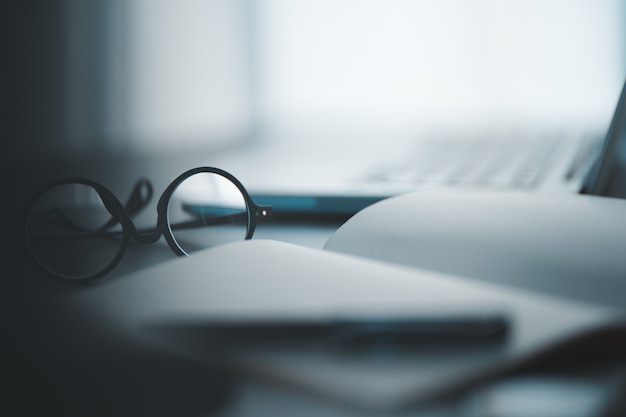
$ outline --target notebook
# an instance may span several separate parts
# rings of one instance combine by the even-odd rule
[[[207,161],[230,171],[242,181],[257,203],[273,205],[276,213],[339,214],[352,214],[377,201],[391,196],[419,190],[446,187],[517,190],[536,192],[601,194],[608,185],[608,174],[626,158],[615,154],[624,147],[624,94],[623,90],[608,133],[574,129],[519,126],[493,127],[455,131],[387,132],[368,128],[330,133],[322,127],[307,129],[277,129],[261,133],[259,143]],[[357,147],[353,141],[340,140],[345,135],[357,136],[361,139]]]
[[[469,281],[459,277],[423,270],[411,269],[276,241],[250,240],[214,247],[187,257],[179,258],[79,291],[67,300],[68,306],[106,331],[132,342],[153,344],[229,372],[277,391],[282,404],[289,395],[338,407],[338,415],[351,415],[354,410],[390,415],[405,412],[444,393],[450,393],[512,370],[548,349],[557,349],[562,343],[612,321],[616,316],[605,309],[516,289]],[[506,336],[485,344],[468,342],[439,345],[411,345],[408,349],[384,339],[373,345],[352,345],[325,337],[270,341],[261,344],[245,343],[223,350],[212,336],[215,323],[244,322],[253,326],[264,322],[331,323],[342,317],[376,318],[382,313],[400,314],[406,318],[418,319],[434,312],[485,312],[490,310],[504,314],[508,322]],[[373,328],[376,322],[364,321]]]

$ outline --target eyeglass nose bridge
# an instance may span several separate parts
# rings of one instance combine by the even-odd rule
[[[142,244],[148,244],[153,243],[159,240],[162,234],[159,228],[155,228],[149,233],[140,233],[131,217],[144,208],[151,198],[153,193],[153,189],[152,185],[148,180],[142,179],[136,183],[125,206],[123,206],[121,202],[112,192],[102,185],[95,183],[93,185],[98,193],[108,211],[112,216],[111,220],[103,227],[107,229],[119,222],[122,231],[122,235],[126,240],[131,239]],[[124,244],[124,252],[128,245]]]

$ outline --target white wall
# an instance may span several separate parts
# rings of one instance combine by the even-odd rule
[[[611,114],[625,76],[626,49],[624,23],[626,12],[622,2],[614,0],[385,0],[265,0],[261,10],[263,95],[266,112],[273,120],[323,118],[341,115],[388,124],[405,125],[468,119],[566,119],[604,120]]]
[[[131,11],[132,21],[129,35],[132,47],[128,67],[130,71],[128,86],[129,110],[128,130],[137,147],[161,145],[168,142],[183,145],[187,142],[201,142],[229,140],[234,136],[245,134],[249,116],[249,103],[247,77],[244,12],[241,1],[225,0],[187,0],[183,1],[165,0],[134,0]]]
[[[81,44],[81,31],[90,30],[78,13],[70,14],[70,50],[69,139],[77,148],[92,146],[91,136],[114,148],[124,150],[166,150],[213,146],[243,137],[259,122],[268,126],[293,125],[306,130],[309,126],[344,127],[366,124],[381,128],[408,129],[436,124],[506,121],[550,121],[607,124],[626,74],[626,4],[616,0],[136,0],[100,0],[106,26],[99,61],[102,86],[93,93],[81,59],[88,48]],[[81,0],[66,0],[79,6]]]

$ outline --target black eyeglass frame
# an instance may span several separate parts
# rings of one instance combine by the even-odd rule
[[[247,224],[246,234],[244,240],[251,239],[257,227],[261,222],[271,220],[273,216],[272,205],[256,205],[241,182],[230,173],[218,168],[205,166],[193,168],[181,174],[170,183],[161,195],[157,203],[157,219],[156,226],[151,233],[142,233],[138,230],[129,214],[120,201],[109,189],[97,182],[84,178],[76,177],[60,179],[47,184],[31,197],[25,211],[25,216],[29,214],[32,208],[45,193],[56,187],[72,184],[80,184],[93,188],[101,199],[111,218],[107,224],[120,224],[121,228],[120,246],[114,258],[103,268],[95,273],[78,277],[61,274],[49,268],[38,259],[28,239],[28,223],[26,216],[23,221],[27,252],[36,264],[48,274],[63,281],[82,282],[92,282],[111,272],[119,263],[123,257],[131,239],[139,243],[146,244],[155,243],[163,236],[171,249],[178,256],[186,256],[190,255],[176,242],[168,217],[168,204],[172,195],[179,185],[192,176],[201,173],[210,173],[220,175],[234,184],[242,195],[246,204]],[[146,200],[152,196],[152,186],[146,180],[142,180],[135,186],[135,191],[139,191],[136,187],[145,186],[148,193]],[[98,229],[94,233],[109,226],[105,225]]]

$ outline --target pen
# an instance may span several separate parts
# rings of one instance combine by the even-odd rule
[[[420,315],[382,316],[359,316],[354,315],[323,320],[286,319],[225,320],[206,323],[202,325],[208,336],[219,341],[229,343],[281,342],[282,343],[319,341],[352,344],[408,344],[412,343],[433,344],[443,343],[447,345],[457,343],[492,343],[504,340],[509,330],[509,319],[504,313],[490,311],[472,311],[465,313],[440,313]]]

